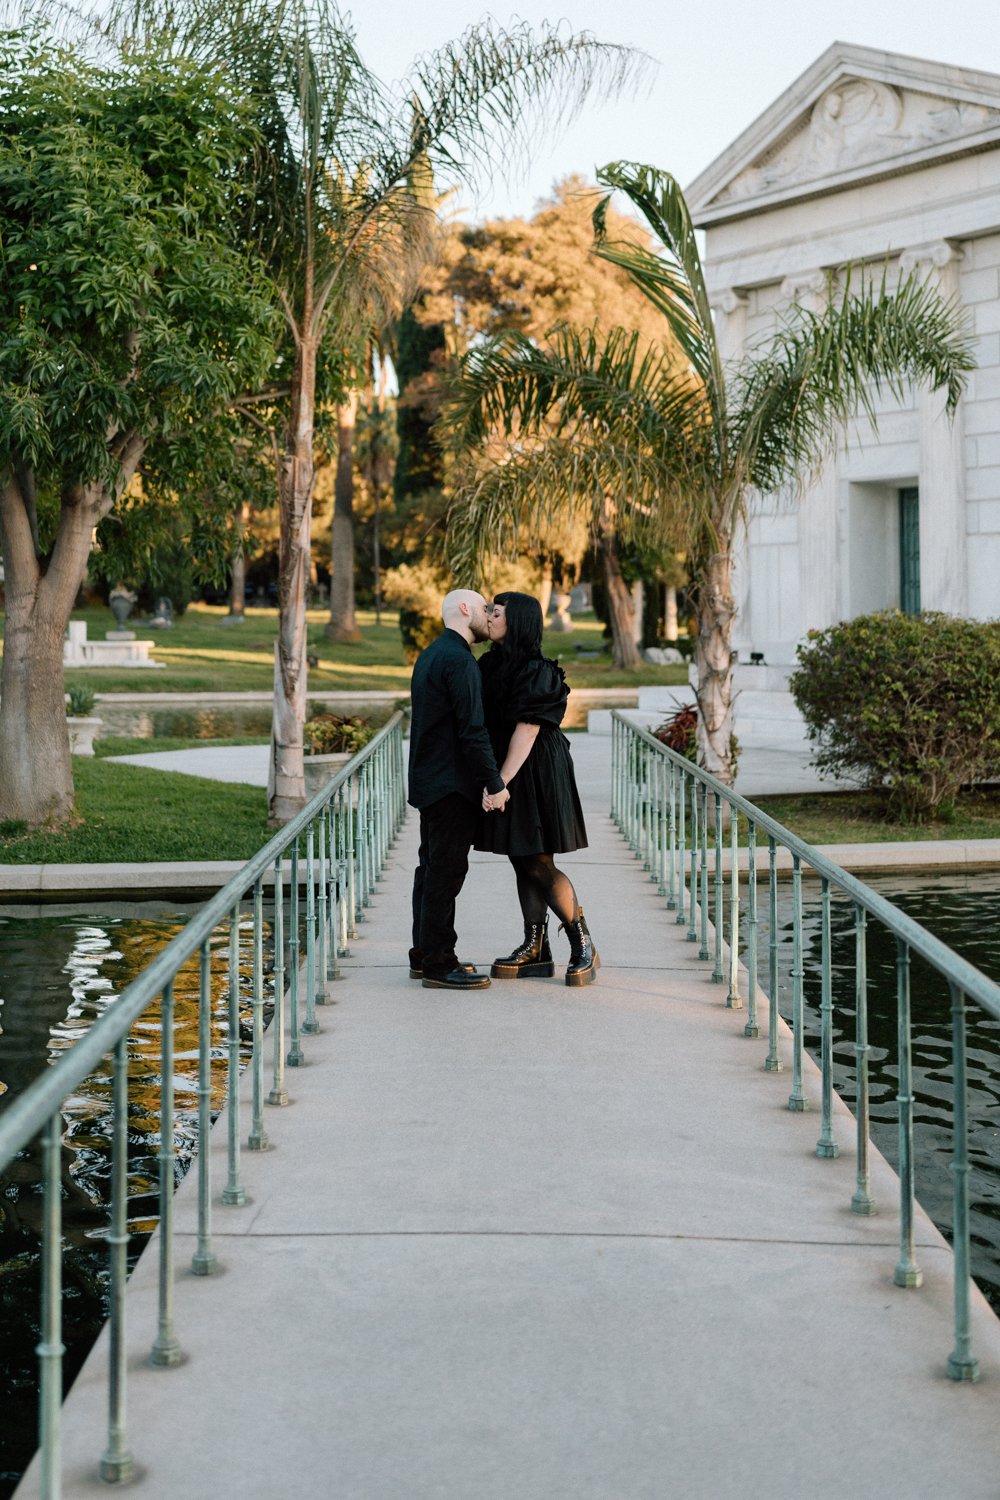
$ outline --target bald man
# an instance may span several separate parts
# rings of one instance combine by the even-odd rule
[[[420,849],[413,889],[413,946],[410,951],[410,975],[421,978],[424,987],[458,990],[486,988],[490,977],[460,963],[456,955],[455,906],[468,869],[469,852],[475,837],[485,786],[494,810],[501,812],[509,796],[497,767],[484,722],[479,670],[471,650],[472,642],[487,639],[486,603],[481,594],[471,590],[454,590],[442,602],[443,633],[417,658],[412,677],[408,801],[420,811]]]

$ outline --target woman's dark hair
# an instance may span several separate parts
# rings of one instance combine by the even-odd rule
[[[502,653],[505,674],[526,660],[541,655],[543,616],[539,601],[531,595],[514,591],[506,591],[494,595],[494,602],[505,607],[506,633],[502,642],[495,643],[494,649],[499,649]]]

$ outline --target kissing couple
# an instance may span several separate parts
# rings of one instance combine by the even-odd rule
[[[491,603],[472,589],[451,591],[442,602],[443,633],[419,655],[412,674],[408,801],[420,812],[420,846],[413,887],[413,931],[409,973],[427,988],[482,989],[495,979],[552,977],[556,971],[548,936],[548,913],[554,913],[569,939],[570,955],[564,983],[577,987],[593,982],[600,962],[570,878],[555,863],[553,855],[587,847],[587,838],[568,740],[560,731],[569,693],[562,668],[542,654],[543,610],[535,597],[515,591],[498,592]],[[457,959],[455,910],[472,849],[506,855],[513,869],[524,925],[523,942],[491,965],[490,977]],[[476,661],[472,643],[492,643]]]

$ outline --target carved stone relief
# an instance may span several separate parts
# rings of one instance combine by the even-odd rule
[[[798,184],[817,181],[855,167],[886,160],[1000,127],[1000,109],[896,88],[871,79],[843,79],[820,96],[809,113],[756,163],[740,173],[715,199],[720,202],[756,197]]]

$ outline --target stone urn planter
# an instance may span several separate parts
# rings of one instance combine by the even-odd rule
[[[349,752],[332,753],[304,756],[304,774],[307,799],[311,800],[327,783],[352,757]]]
[[[94,742],[103,724],[101,717],[67,715],[67,723],[69,734],[71,755],[94,756]]]

